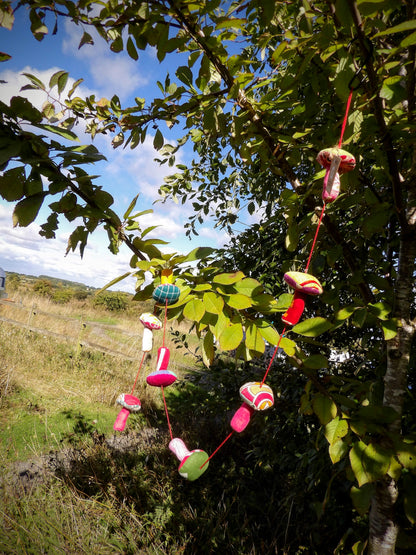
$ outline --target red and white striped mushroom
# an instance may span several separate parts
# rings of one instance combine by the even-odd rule
[[[339,194],[340,190],[340,175],[341,175],[354,169],[356,164],[355,156],[342,149],[334,147],[322,150],[318,153],[317,160],[325,169],[326,171],[324,179],[322,198],[325,203],[329,203],[335,200]]]

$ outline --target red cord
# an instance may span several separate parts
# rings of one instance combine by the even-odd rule
[[[214,451],[206,460],[200,468],[201,470],[208,462],[219,450],[233,434],[234,432],[232,431],[222,442]]]
[[[264,376],[262,381],[260,385],[260,387],[262,387],[265,381],[271,367],[273,361],[278,351],[281,341],[284,336],[286,330],[286,326],[285,326],[280,336],[277,344],[270,361],[267,369]]]
[[[348,116],[349,111],[351,103],[353,92],[351,88],[348,98],[347,102],[346,109],[342,126],[338,147],[341,148],[343,139],[344,132],[346,127]]]
[[[138,372],[137,372],[135,380],[132,388],[131,395],[133,394],[136,384],[138,378],[144,361],[145,355],[146,357],[146,352],[143,352],[142,358],[139,367]]]
[[[305,273],[307,273],[311,260],[317,239],[320,227],[323,217],[326,205],[324,202],[320,218],[318,224],[313,242],[309,256],[306,267],[305,268]]]
[[[165,387],[161,386],[162,393],[164,404],[167,421],[170,435],[171,439],[173,439],[173,435],[171,426],[169,416],[167,405],[164,393],[164,388]]]

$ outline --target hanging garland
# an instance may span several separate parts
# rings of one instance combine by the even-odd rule
[[[133,394],[146,354],[152,350],[153,340],[153,330],[163,329],[162,345],[158,350],[156,369],[146,377],[147,384],[161,389],[166,418],[170,436],[169,448],[180,462],[178,470],[180,475],[191,481],[195,480],[207,470],[210,460],[235,433],[241,433],[248,425],[254,413],[264,411],[274,406],[274,392],[265,382],[288,326],[293,326],[298,323],[303,314],[308,296],[317,296],[323,294],[323,289],[318,279],[308,272],[325,212],[326,205],[335,201],[340,192],[340,176],[354,169],[356,162],[354,156],[341,148],[352,99],[353,90],[351,86],[347,102],[338,145],[334,147],[322,150],[318,153],[317,161],[325,170],[322,194],[323,205],[307,262],[304,271],[289,271],[284,274],[284,280],[294,291],[290,305],[281,318],[284,325],[267,368],[261,381],[247,382],[240,387],[239,393],[243,402],[231,418],[230,425],[232,430],[209,457],[205,451],[198,449],[189,451],[183,440],[173,435],[164,389],[176,382],[177,376],[168,369],[170,352],[165,343],[167,307],[179,300],[180,290],[173,282],[173,270],[162,270],[161,283],[154,291],[152,296],[156,303],[164,307],[164,324],[152,313],[141,314],[140,320],[144,327],[142,345],[142,359],[130,394],[121,394],[116,402],[122,406],[114,425],[114,430],[120,431],[124,430],[129,414],[133,412],[138,412],[141,408],[140,400]]]

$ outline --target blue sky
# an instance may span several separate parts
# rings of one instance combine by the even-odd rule
[[[26,96],[39,108],[46,99],[37,91],[18,91],[27,81],[22,72],[33,73],[47,83],[51,75],[61,69],[68,71],[72,82],[82,77],[84,81],[76,91],[79,96],[95,94],[97,99],[118,94],[123,106],[134,105],[134,97],[138,96],[149,100],[160,93],[155,81],[164,79],[170,60],[159,63],[152,49],[140,53],[137,63],[124,53],[114,54],[99,36],[94,46],[87,45],[77,49],[83,30],[69,21],[60,21],[57,36],[47,35],[41,43],[30,34],[28,17],[19,9],[13,30],[0,29],[0,50],[11,55],[13,59],[0,65],[0,79],[7,82],[0,85],[0,99],[8,103],[11,97],[18,94]],[[175,169],[159,165],[152,160],[158,155],[153,148],[153,138],[150,134],[143,145],[137,149],[113,149],[110,144],[111,137],[98,136],[93,142],[109,161],[92,167],[91,173],[102,175],[98,182],[115,198],[114,210],[121,215],[134,196],[140,193],[138,210],[153,208],[155,214],[144,217],[142,226],[161,225],[153,234],[170,242],[167,249],[186,253],[199,245],[220,246],[229,240],[225,232],[213,229],[209,224],[204,224],[198,229],[199,235],[190,241],[185,235],[184,226],[191,209],[173,202],[152,204],[159,198],[157,192],[165,177]],[[0,200],[0,268],[35,275],[44,274],[83,282],[99,288],[115,277],[129,270],[130,251],[124,247],[116,258],[108,251],[106,234],[100,231],[91,239],[82,260],[77,252],[64,256],[68,237],[72,228],[63,223],[55,240],[46,240],[38,235],[38,226],[35,222],[27,228],[13,228],[11,218],[13,205]],[[190,149],[177,156],[177,163],[184,163],[191,155]],[[135,283],[131,280],[117,287],[132,291]],[[90,142],[90,136],[80,135],[81,142]],[[161,131],[172,139],[167,128]]]

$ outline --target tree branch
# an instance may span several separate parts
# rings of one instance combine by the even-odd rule
[[[395,206],[398,218],[402,229],[405,229],[407,225],[404,206],[402,188],[399,170],[397,162],[398,157],[393,145],[393,142],[385,121],[382,100],[379,94],[379,85],[377,76],[372,59],[372,44],[366,36],[363,30],[363,26],[360,12],[359,12],[356,0],[348,0],[348,2],[355,26],[360,47],[367,71],[367,75],[369,83],[375,117],[380,130],[381,140],[387,159]],[[371,48],[368,47],[369,43]]]

